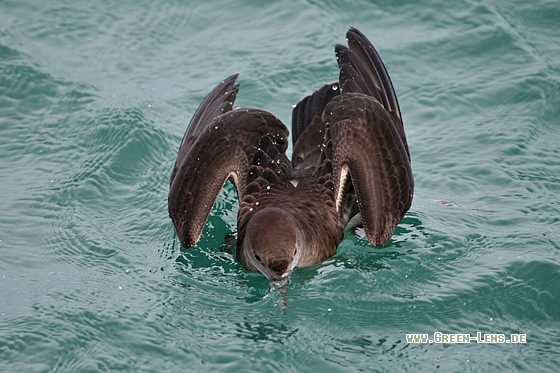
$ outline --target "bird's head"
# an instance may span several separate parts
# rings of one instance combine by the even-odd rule
[[[292,214],[280,208],[270,207],[261,210],[251,217],[247,225],[240,253],[240,260],[247,269],[262,272],[271,282],[285,282],[289,274],[298,264],[302,255],[304,235],[299,223]]]

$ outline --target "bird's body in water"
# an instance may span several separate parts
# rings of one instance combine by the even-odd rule
[[[385,245],[411,204],[413,193],[413,179],[408,148],[398,102],[388,74],[377,52],[361,32],[352,28],[347,33],[348,47],[339,45],[335,48],[340,74],[338,81],[324,86],[305,98],[294,108],[292,122],[293,156],[290,162],[285,153],[288,146],[289,131],[281,121],[268,112],[250,108],[232,108],[238,89],[235,75],[223,81],[208,95],[194,115],[182,141],[172,175],[169,196],[169,211],[182,245],[192,247],[199,239],[212,207],[226,180],[232,180],[239,195],[237,258],[248,270],[261,272],[275,284],[285,284],[291,271],[296,267],[313,265],[334,255],[348,221],[359,213],[367,239],[375,246]]]

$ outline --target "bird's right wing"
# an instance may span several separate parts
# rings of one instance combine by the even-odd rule
[[[188,127],[180,147],[172,175],[168,200],[169,214],[173,221],[179,238],[184,247],[193,246],[199,239],[207,219],[221,189],[228,178],[232,180],[241,199],[246,185],[247,173],[262,136],[270,138],[281,152],[285,152],[288,144],[289,131],[276,117],[265,111],[254,109],[232,109],[233,104],[238,87],[234,84],[237,76],[232,76],[218,85],[201,104]]]

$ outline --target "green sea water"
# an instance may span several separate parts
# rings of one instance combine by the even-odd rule
[[[0,372],[559,372],[560,363],[560,2],[503,0],[341,1],[313,0],[245,1],[64,1],[0,0]],[[190,249],[181,248],[167,213],[168,182],[182,135],[199,103],[220,80],[238,72],[241,86],[236,105],[258,107],[272,112],[290,125],[292,105],[322,85],[338,79],[334,48],[351,25],[361,30],[377,48],[391,76],[400,102],[415,178],[414,204],[385,248],[374,248],[361,236],[348,231],[336,255],[323,263],[293,271],[288,296],[289,308],[283,313],[279,295],[262,275],[247,272],[223,246],[225,235],[236,229],[237,194],[227,183],[214,207],[199,244]],[[434,333],[526,335],[526,343],[410,343],[407,333],[423,333],[433,340]]]

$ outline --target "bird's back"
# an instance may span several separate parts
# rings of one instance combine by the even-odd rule
[[[295,172],[285,155],[269,138],[263,137],[257,148],[252,164],[247,173],[246,187],[242,195],[238,217],[238,258],[242,257],[239,251],[243,249],[246,229],[248,223],[260,211],[267,208],[281,208],[296,218],[305,237],[305,252],[299,264],[301,266],[311,265],[326,259],[334,254],[344,232],[340,227],[332,188],[324,185],[326,180],[317,178],[314,174],[306,175],[305,179],[299,184],[293,182],[293,172]],[[283,227],[266,226],[262,229],[270,230],[270,234],[281,234]]]

